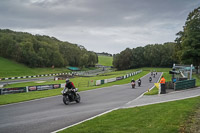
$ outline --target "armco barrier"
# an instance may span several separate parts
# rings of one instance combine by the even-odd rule
[[[116,81],[116,78],[109,78],[111,79],[107,79],[107,83]]]
[[[135,72],[128,74],[127,74],[123,76],[109,79],[100,80],[96,80],[96,84],[97,86],[103,84],[116,81],[119,80],[121,80],[127,78],[131,76],[133,76],[143,71],[141,70],[136,72]]]
[[[32,76],[28,76],[14,77],[4,78],[0,78],[0,82],[2,80],[9,80],[18,79],[31,78],[42,77],[47,76],[51,76],[64,75],[68,75],[77,74],[72,72],[70,73],[60,73],[50,74],[36,75]]]
[[[101,85],[101,80],[96,80],[96,86]]]

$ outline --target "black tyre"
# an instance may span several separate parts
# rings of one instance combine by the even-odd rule
[[[80,101],[81,99],[79,94],[77,92],[76,96],[77,95],[75,102],[76,100],[76,103],[80,103]]]
[[[69,105],[70,101],[69,102],[69,98],[66,94],[64,97],[63,95],[63,102],[65,105]]]

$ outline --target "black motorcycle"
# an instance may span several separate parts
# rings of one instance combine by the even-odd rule
[[[63,92],[62,90],[61,92],[63,96],[63,100],[64,104],[68,105],[69,103],[75,101],[77,103],[79,103],[81,98],[80,99],[80,95],[77,93],[78,89],[79,88],[72,89],[64,88]]]
[[[139,79],[138,81],[138,85],[140,88],[141,84],[141,81]]]

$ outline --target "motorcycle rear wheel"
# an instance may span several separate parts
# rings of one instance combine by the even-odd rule
[[[63,102],[65,105],[69,105],[70,101],[69,102],[69,98],[66,94],[64,97],[63,95]]]

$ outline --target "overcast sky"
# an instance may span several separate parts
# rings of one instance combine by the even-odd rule
[[[3,29],[12,29],[11,30],[27,32],[34,34],[46,35],[55,37],[60,40],[82,45],[88,50],[96,52],[107,52],[113,54],[119,53],[126,48],[135,48],[139,46],[144,46],[148,44],[152,44],[169,42],[173,42],[176,38],[175,34],[183,29],[184,24],[189,13],[200,5],[200,0],[0,0],[0,28]]]

